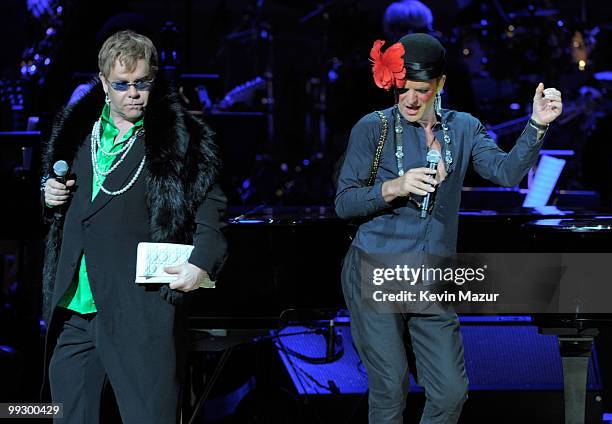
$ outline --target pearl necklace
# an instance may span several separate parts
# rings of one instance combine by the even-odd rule
[[[96,134],[96,142],[98,151],[102,152],[104,156],[113,156],[111,157],[117,156],[125,151],[129,151],[135,139],[134,135],[132,135],[122,148],[114,152],[108,152],[104,150],[102,145],[100,135],[99,137],[100,131],[100,119],[94,123],[93,131],[92,129],[92,134]]]
[[[110,191],[104,187],[100,180],[102,176],[107,176],[113,172],[124,160],[135,142],[139,134],[144,133],[144,129],[136,131],[129,139],[124,147],[118,151],[112,153],[104,151],[101,146],[100,128],[101,118],[93,123],[91,138],[91,158],[94,177],[97,184],[103,192],[109,195],[114,196],[120,195],[124,193],[134,185],[141,173],[145,163],[146,155],[143,155],[143,158],[136,172],[128,184],[118,191]],[[102,171],[99,166],[97,158],[98,146],[101,152],[108,156],[116,156],[123,154],[108,171]]]

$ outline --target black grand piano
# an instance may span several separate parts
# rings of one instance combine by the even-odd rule
[[[229,256],[216,289],[212,292],[200,292],[194,299],[191,315],[192,325],[213,328],[274,328],[289,312],[335,309],[345,307],[339,282],[341,262],[357,229],[336,216],[332,208],[327,206],[297,207],[260,207],[249,210],[232,209],[225,233],[228,239]],[[519,208],[502,211],[486,210],[461,210],[459,222],[458,252],[607,252],[611,247],[610,218],[601,212],[575,208],[546,207],[542,208]]]
[[[232,329],[239,332],[245,330],[278,328],[289,322],[333,319],[337,310],[345,308],[340,285],[341,262],[356,229],[337,217],[330,207],[322,206],[281,208],[261,206],[250,210],[234,210],[226,231],[231,253],[216,290],[198,293],[192,304],[189,321],[192,330],[215,329]],[[460,214],[458,252],[608,252],[612,243],[612,216],[585,209],[546,207],[499,210],[463,210]],[[612,314],[577,314],[542,314],[533,316],[533,322],[539,327],[541,334],[557,335],[563,361],[566,423],[584,423],[587,366],[593,343],[600,327],[611,323]]]

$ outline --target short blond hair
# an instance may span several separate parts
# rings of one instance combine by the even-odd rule
[[[151,76],[155,76],[158,69],[158,57],[156,49],[151,40],[147,37],[130,30],[116,32],[105,41],[100,50],[98,56],[98,64],[100,72],[106,77],[108,77],[117,60],[130,72],[135,69],[139,59],[144,59],[149,66]]]

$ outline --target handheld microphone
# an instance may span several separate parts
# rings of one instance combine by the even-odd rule
[[[430,149],[427,154],[426,158],[428,163],[428,169],[437,169],[438,162],[440,161],[441,157],[440,153],[434,149]],[[428,212],[429,206],[431,199],[431,192],[427,192],[427,193],[424,197],[423,201],[421,205],[421,211],[420,218],[426,218]]]
[[[61,182],[59,183],[66,184],[66,177],[69,168],[67,162],[63,160],[58,160],[60,161],[55,162],[53,166],[53,170],[55,177],[56,181]],[[64,206],[60,206],[55,208],[54,217],[56,220],[60,220],[63,216],[64,212]]]
[[[60,182],[63,184],[67,183],[66,182],[66,175],[68,171],[69,168],[67,162],[63,160],[58,160],[53,166],[53,173],[54,171],[56,181]]]

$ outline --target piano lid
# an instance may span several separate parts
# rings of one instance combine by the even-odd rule
[[[234,225],[277,226],[295,226],[327,223],[332,224],[337,223],[342,224],[348,222],[338,218],[332,205],[295,206],[277,206],[261,205],[253,208],[235,207],[230,208],[228,223]],[[524,222],[540,219],[561,217],[572,218],[591,218],[603,213],[599,211],[593,211],[586,208],[559,208],[555,206],[548,206],[544,207],[530,208],[517,207],[492,210],[488,209],[463,209],[458,212],[460,221],[473,220],[492,220],[517,219]]]
[[[608,233],[612,232],[612,216],[597,216],[592,218],[562,219],[542,219],[524,224],[526,228],[542,231],[567,232],[584,233]]]

